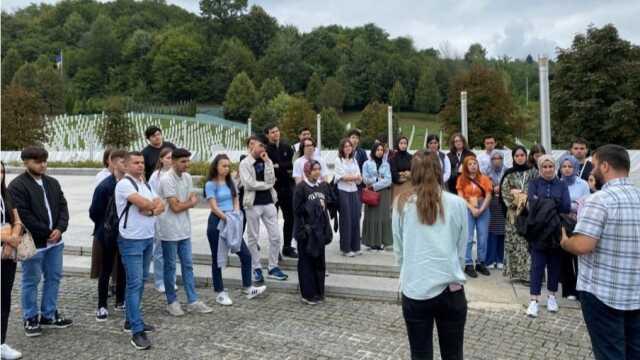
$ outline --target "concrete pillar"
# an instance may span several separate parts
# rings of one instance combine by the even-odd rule
[[[539,66],[540,101],[540,121],[541,137],[540,142],[549,153],[552,149],[551,129],[550,120],[550,103],[549,82],[548,75],[549,77],[548,58],[545,56],[540,57],[538,62]]]

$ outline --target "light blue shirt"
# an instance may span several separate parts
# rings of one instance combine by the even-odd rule
[[[416,300],[424,300],[433,298],[442,293],[449,284],[462,284],[466,281],[463,271],[464,259],[468,233],[467,207],[463,199],[446,191],[442,191],[442,202],[444,209],[444,221],[440,215],[433,225],[422,224],[418,216],[414,194],[404,205],[402,216],[394,204],[392,216],[392,225],[395,255],[400,268],[400,283],[402,293],[409,298]]]
[[[224,184],[219,184],[214,181],[208,181],[205,185],[205,191],[206,199],[216,198],[215,199],[220,210],[224,212],[231,211],[233,210],[233,198],[231,190],[226,183]]]
[[[362,172],[363,182],[366,185],[372,185],[374,191],[378,191],[390,187],[392,183],[391,172],[389,163],[384,159],[382,163],[378,169],[374,160],[368,160],[364,163]]]
[[[578,200],[590,195],[591,194],[589,186],[587,182],[580,178],[576,178],[575,182],[571,185],[568,186],[570,196],[571,200],[571,206],[572,212],[577,212],[577,208],[578,208],[577,204]]]

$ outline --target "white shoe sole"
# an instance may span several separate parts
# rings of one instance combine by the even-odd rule
[[[100,319],[96,317],[96,322],[105,322],[109,319],[108,318]]]
[[[135,349],[140,350],[146,350],[150,349],[151,346],[150,345],[146,347],[143,347],[136,345],[134,341],[132,340],[130,340],[130,343]]]
[[[42,332],[38,333],[26,333],[25,331],[25,335],[28,337],[37,337],[42,335]]]

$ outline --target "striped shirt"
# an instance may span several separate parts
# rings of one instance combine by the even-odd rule
[[[617,178],[609,181],[603,186],[602,190],[588,197],[584,205],[580,210],[577,223],[574,232],[588,236],[597,240],[596,246],[591,253],[579,257],[579,269],[577,289],[591,293],[608,306],[620,310],[640,310],[640,188],[633,185],[628,178]]]

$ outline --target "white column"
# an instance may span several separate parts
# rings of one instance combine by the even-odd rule
[[[252,132],[252,119],[250,118],[248,118],[247,127],[247,137],[251,136]]]
[[[540,109],[541,143],[549,153],[552,149],[550,117],[550,104],[549,83],[548,74],[549,76],[548,59],[545,55],[539,58],[539,73],[540,95]]]
[[[469,143],[468,130],[467,107],[467,92],[462,90],[461,95],[461,132],[463,135],[467,140]]]
[[[317,127],[317,147],[320,151],[321,149],[321,115],[318,113],[316,117]]]
[[[390,149],[393,149],[394,144],[393,141],[393,118],[392,120],[393,111],[392,106],[388,106],[388,144]]]

